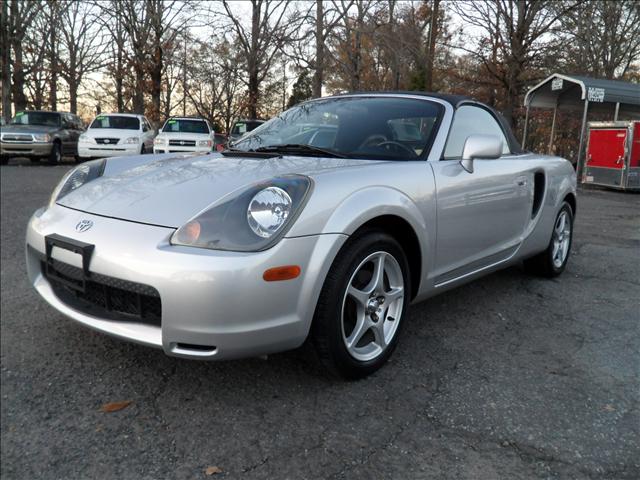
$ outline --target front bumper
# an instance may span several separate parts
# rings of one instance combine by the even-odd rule
[[[333,259],[347,237],[340,234],[321,235],[284,239],[268,251],[252,253],[224,252],[169,245],[169,240],[174,229],[135,223],[91,215],[56,205],[46,210],[36,212],[29,223],[26,236],[28,273],[31,282],[45,300],[64,315],[91,328],[120,338],[163,349],[166,354],[179,357],[207,359],[227,359],[260,355],[286,350],[300,346],[307,336],[321,287]],[[53,233],[94,245],[89,267],[90,274],[103,275],[150,286],[159,292],[162,308],[160,327],[134,321],[110,320],[79,311],[56,295],[42,268],[42,259],[45,254],[45,236]],[[262,278],[263,272],[273,266],[299,264],[302,275],[294,280],[266,283]],[[50,256],[58,261],[72,265],[80,260],[68,251],[53,249]],[[75,227],[81,220],[93,220],[93,227],[83,233],[76,232]]]
[[[137,144],[131,144],[121,145],[117,144],[110,146],[86,143],[78,143],[78,153],[81,158],[88,158],[97,157],[102,158],[107,157],[124,156],[135,155],[140,154],[141,146]]]
[[[50,155],[52,147],[52,143],[18,142],[0,142],[0,155],[7,157],[46,157]]]

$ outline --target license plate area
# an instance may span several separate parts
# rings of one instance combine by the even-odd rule
[[[89,266],[92,254],[94,250],[94,245],[72,239],[55,234],[45,236],[46,260],[45,265],[47,277],[63,284],[72,289],[83,293],[86,292],[86,283],[89,276]],[[69,277],[59,274],[56,268],[54,268],[54,261],[52,254],[54,247],[69,251],[80,256],[82,260],[82,278],[78,279]]]

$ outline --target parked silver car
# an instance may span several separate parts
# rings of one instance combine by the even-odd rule
[[[227,359],[265,354],[299,347],[310,336],[327,368],[350,379],[367,375],[379,368],[395,349],[410,304],[523,260],[527,269],[550,277],[562,273],[569,257],[576,204],[576,177],[568,160],[523,152],[498,115],[485,105],[458,96],[379,93],[328,97],[301,104],[260,126],[222,154],[179,156],[168,154],[109,159],[84,163],[65,176],[53,193],[49,204],[37,211],[29,222],[26,240],[29,278],[42,297],[63,314],[89,327],[130,341],[161,348],[171,356],[204,359]]]

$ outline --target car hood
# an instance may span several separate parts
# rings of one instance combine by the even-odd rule
[[[143,133],[138,130],[126,129],[104,128],[93,128],[85,131],[84,135],[90,138],[120,138],[139,137]]]
[[[246,186],[278,176],[289,174],[301,174],[311,176],[329,170],[363,166],[363,160],[288,156],[272,158],[225,157],[219,154],[193,156],[157,155],[148,162],[148,156],[131,158],[132,167],[123,169],[122,165],[127,158],[109,159],[103,176],[68,194],[57,202],[61,205],[94,214],[142,223],[178,228],[220,198]]]
[[[9,124],[2,127],[2,133],[30,133],[28,134],[37,133],[48,133],[53,132],[59,130],[60,127],[56,126],[34,125],[13,125]]]

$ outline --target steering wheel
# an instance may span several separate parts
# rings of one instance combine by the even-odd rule
[[[373,134],[368,137],[359,145],[358,149],[360,149],[372,146],[376,146],[380,143],[382,142],[386,142],[388,140],[387,137],[381,134]]]
[[[386,141],[380,143],[374,146],[379,147],[394,146],[399,148],[404,151],[410,154],[412,158],[418,157],[415,151],[414,150],[399,142],[386,140]]]

